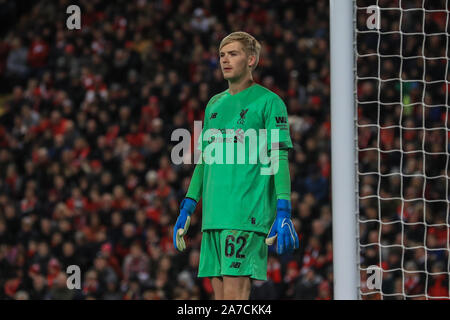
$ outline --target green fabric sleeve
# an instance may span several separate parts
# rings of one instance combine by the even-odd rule
[[[278,161],[278,172],[274,176],[275,188],[277,196],[277,199],[291,200],[291,185],[289,169],[288,150],[278,150],[278,156],[274,154],[271,158],[272,161]]]
[[[200,199],[202,194],[203,180],[204,165],[203,162],[197,164],[194,170],[189,187],[187,192],[186,197],[195,200],[197,203]]]

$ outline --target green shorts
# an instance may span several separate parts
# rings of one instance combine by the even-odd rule
[[[259,280],[267,280],[267,268],[268,248],[265,242],[266,235],[261,233],[251,231],[229,230],[205,230],[202,235],[198,277],[244,276]]]

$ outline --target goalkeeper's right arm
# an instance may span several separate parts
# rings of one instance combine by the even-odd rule
[[[184,239],[184,235],[186,234],[190,224],[190,216],[195,210],[196,205],[200,198],[202,193],[203,181],[203,173],[204,167],[203,163],[198,163],[195,168],[188,191],[185,198],[182,202],[180,208],[180,213],[178,218],[174,227],[173,236],[173,242],[176,249],[182,252],[186,247]]]
[[[204,165],[203,162],[197,164],[194,170],[188,190],[186,196],[186,198],[190,198],[196,201],[197,202],[199,201],[202,193]]]

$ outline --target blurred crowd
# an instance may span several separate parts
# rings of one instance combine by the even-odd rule
[[[360,232],[361,256],[361,289],[367,299],[380,299],[380,295],[366,286],[367,274],[365,269],[372,265],[378,265],[383,271],[383,280],[381,290],[384,299],[449,299],[450,264],[448,164],[449,158],[449,102],[448,23],[449,13],[446,9],[446,1],[421,1],[379,1],[379,6],[383,8],[381,16],[381,36],[376,31],[367,33],[360,32],[357,36],[358,62],[357,91],[358,95],[359,153]],[[365,6],[372,5],[375,1],[358,1],[358,30],[367,31]],[[410,11],[400,12],[399,8]]]
[[[0,54],[0,299],[212,299],[212,287],[208,278],[197,278],[201,237],[201,205],[197,206],[187,237],[187,251],[177,254],[172,243],[172,228],[178,215],[179,204],[187,192],[194,164],[172,164],[170,151],[177,142],[171,140],[171,133],[178,128],[193,130],[194,121],[202,121],[206,104],[211,97],[228,88],[219,68],[218,47],[221,39],[231,32],[241,30],[248,32],[262,43],[260,62],[254,73],[255,81],[275,92],[284,100],[288,110],[293,148],[289,153],[292,188],[292,215],[297,232],[301,235],[300,248],[294,254],[279,256],[269,247],[268,281],[253,281],[251,299],[331,299],[333,286],[332,263],[330,190],[329,46],[328,0],[263,0],[259,1],[237,0],[216,1],[210,0],[136,0],[132,1],[80,0],[82,30],[68,30],[66,26],[68,0],[54,1],[27,1],[29,8],[20,7],[19,2],[0,1],[2,15],[8,23],[1,31]],[[72,264],[81,268],[81,289],[67,289],[67,268]]]

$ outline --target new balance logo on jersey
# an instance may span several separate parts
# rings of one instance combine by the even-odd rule
[[[286,124],[287,122],[287,118],[285,116],[281,116],[279,117],[275,117],[276,123]]]
[[[217,112],[213,113],[212,113],[210,117],[210,119],[215,119],[217,115]]]
[[[239,262],[232,262],[230,266],[230,268],[240,268],[241,263]]]

